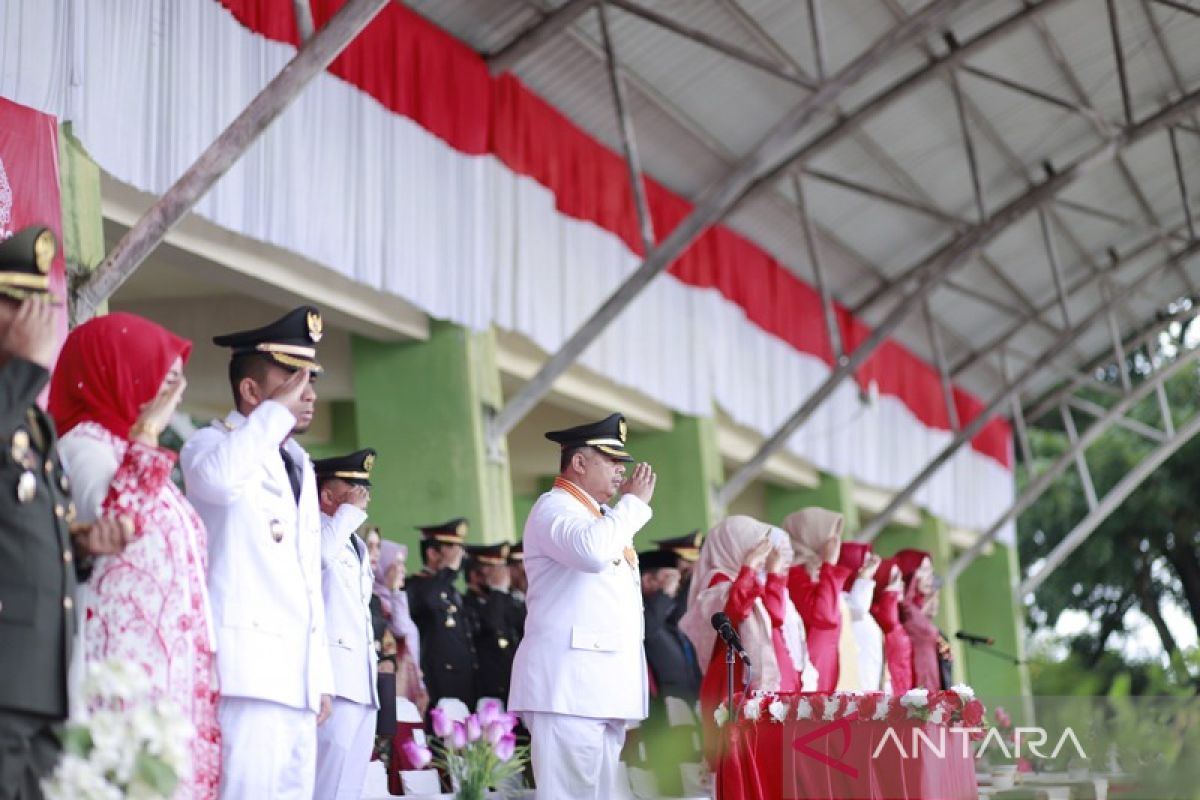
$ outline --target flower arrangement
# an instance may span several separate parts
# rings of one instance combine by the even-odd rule
[[[170,702],[151,698],[145,675],[136,664],[122,659],[112,659],[89,665],[83,689],[90,713],[86,721],[67,725],[63,733],[63,753],[54,771],[41,785],[47,800],[165,800],[173,796],[178,779],[189,757],[188,745],[195,732],[191,724]]]
[[[460,800],[481,800],[489,788],[498,786],[521,772],[528,757],[528,748],[517,746],[515,732],[517,715],[503,712],[498,700],[483,700],[477,714],[471,714],[463,722],[455,722],[439,707],[429,711],[435,740],[429,748],[411,741],[403,745],[404,753],[418,769],[432,764],[450,776]]]
[[[971,738],[982,738],[986,709],[969,686],[959,685],[947,691],[930,692],[924,689],[913,689],[898,698],[879,692],[845,692],[781,695],[773,693],[752,692],[740,701],[739,716],[747,720],[781,723],[789,719],[831,722],[844,719],[856,722],[884,722],[899,723],[907,721],[927,722],[950,727],[980,728]],[[714,712],[714,719],[718,726],[727,724],[730,714],[723,701]]]

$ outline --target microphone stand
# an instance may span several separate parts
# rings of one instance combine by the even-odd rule
[[[966,640],[969,646],[973,649],[1011,663],[1013,666],[1021,666],[1024,662],[1012,655],[1003,651],[998,650],[991,646],[972,641]]]
[[[729,722],[732,723],[736,721],[737,714],[734,702],[734,674],[737,656],[733,647],[727,643],[726,652],[727,686],[727,706],[730,715]]]

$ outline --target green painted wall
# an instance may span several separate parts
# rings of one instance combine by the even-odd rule
[[[850,536],[859,526],[859,512],[853,501],[853,480],[819,472],[819,483],[816,487],[788,488],[766,483],[767,522],[778,526],[791,513],[805,507],[820,507],[841,513],[845,519],[845,535]]]
[[[993,637],[995,641],[994,649],[1024,659],[1023,623],[1018,608],[1011,598],[1019,573],[1019,564],[1015,548],[996,543],[991,553],[977,558],[957,580],[962,587],[976,587],[977,591],[964,590],[958,594],[962,628],[970,632]],[[981,695],[990,709],[998,702],[1015,715],[1021,707],[1011,699],[1027,695],[1030,690],[1028,668],[1023,665],[1019,667],[986,652],[966,646],[964,656],[970,682]]]
[[[364,437],[362,445],[359,444],[355,403],[351,401],[336,401],[331,403],[323,410],[331,416],[329,439],[320,442],[302,441],[303,446],[314,460],[344,455],[362,448],[377,447],[369,436]]]
[[[383,343],[356,336],[352,338],[355,441],[375,447],[379,453],[373,474],[371,517],[389,539],[416,544],[416,525],[439,522],[457,516],[467,516],[471,524],[470,540],[477,543],[513,539],[513,501],[507,459],[491,460],[484,444],[483,419],[485,404],[494,407],[499,403],[499,381],[490,333],[474,334],[459,326],[436,321],[432,323],[427,342]]]
[[[713,489],[722,479],[722,470],[717,448],[715,430],[711,419],[675,414],[671,430],[647,432],[630,431],[626,448],[636,460],[649,462],[658,476],[652,504],[654,515],[649,524],[638,534],[635,546],[639,549],[649,549],[653,540],[681,536],[697,528],[706,531],[716,522],[711,500]]]
[[[530,512],[539,495],[531,493],[514,493],[513,498],[514,526],[514,541],[520,540],[523,535],[524,526]]]
[[[71,276],[89,273],[99,265],[105,256],[99,167],[88,155],[72,132],[71,125],[67,123],[59,126],[59,154],[60,202],[62,213],[62,246],[68,275],[68,287],[72,284]],[[97,314],[107,313],[106,301],[97,308]]]

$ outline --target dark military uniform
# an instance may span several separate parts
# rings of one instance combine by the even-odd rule
[[[421,646],[421,666],[432,708],[443,698],[458,698],[473,710],[478,696],[475,684],[477,661],[471,634],[470,621],[466,615],[463,598],[455,585],[458,571],[444,568],[436,572],[426,569],[408,578],[405,589],[408,596],[410,614],[419,631]],[[467,529],[466,520],[456,519],[443,524],[419,528],[427,542],[464,545]]]
[[[41,366],[15,357],[0,367],[0,796],[20,798],[40,798],[39,778],[47,774],[56,762],[60,748],[55,729],[68,713],[67,673],[76,626],[74,606],[78,562],[69,533],[69,523],[75,517],[67,480],[58,458],[54,425],[35,403],[38,395],[48,382],[50,373]],[[48,291],[48,280],[43,283],[54,248],[52,234],[49,239],[50,253],[44,261],[46,242],[40,231],[20,233],[0,246],[6,253],[0,252],[0,293],[14,299]],[[30,256],[21,263],[12,263],[12,247],[30,248]],[[36,258],[32,236],[40,236]]]
[[[698,560],[704,537],[702,530],[696,529],[683,536],[655,541],[659,551],[672,553],[677,562],[672,565],[680,569],[682,578],[674,608],[670,616],[670,621],[677,626],[686,611],[692,575],[691,569]]]
[[[469,589],[464,599],[471,625],[472,635],[479,664],[477,686],[479,696],[497,698],[507,702],[511,679],[513,658],[524,631],[525,604],[507,592],[482,587]],[[467,548],[470,557],[479,564],[508,567],[509,544]]]

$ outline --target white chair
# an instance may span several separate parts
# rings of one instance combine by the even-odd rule
[[[443,710],[452,721],[459,722],[463,722],[471,712],[465,703],[459,699],[455,698],[443,698],[438,702],[437,707]]]
[[[401,771],[400,776],[404,796],[437,796],[442,795],[438,770],[430,769],[411,771]]]
[[[702,797],[707,798],[712,796],[715,788],[712,774],[705,763],[682,763],[680,767],[682,788],[685,797]]]
[[[391,797],[389,790],[386,769],[381,761],[371,761],[368,765],[366,770],[362,793],[362,798],[384,798]]]
[[[423,722],[420,712],[416,704],[406,698],[397,697],[396,702],[396,720],[399,722],[419,723]]]

